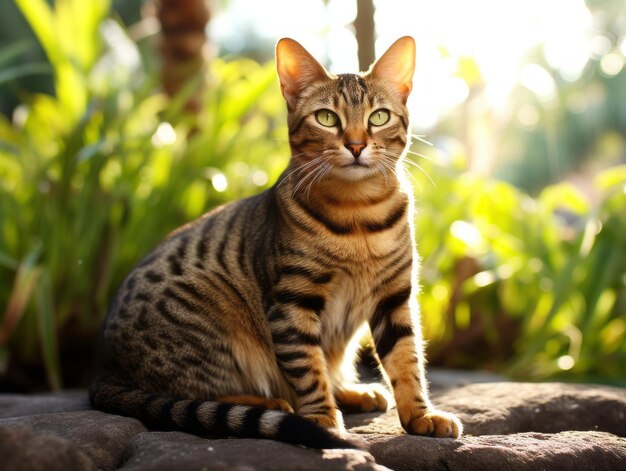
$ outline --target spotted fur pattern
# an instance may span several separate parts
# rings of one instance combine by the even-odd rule
[[[353,367],[357,333],[369,326],[388,384],[392,389],[401,423],[409,433],[457,438],[462,426],[455,416],[433,409],[427,395],[418,306],[416,299],[418,262],[411,219],[414,205],[401,163],[407,142],[408,113],[405,105],[413,72],[414,43],[411,38],[400,38],[367,74],[330,75],[296,42],[285,38],[277,45],[277,60],[282,92],[287,100],[291,163],[273,187],[259,195],[222,206],[173,233],[129,274],[111,305],[103,330],[103,369],[91,388],[90,398],[97,408],[140,418],[150,427],[190,431],[202,436],[218,435],[272,438],[313,447],[342,447],[348,444],[335,434],[343,428],[338,405],[357,410],[384,410],[393,400],[383,386],[357,384]],[[380,109],[379,122],[369,118]],[[319,110],[329,110],[331,114],[318,117]]]

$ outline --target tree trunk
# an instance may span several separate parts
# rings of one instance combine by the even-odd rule
[[[357,16],[353,23],[355,30],[355,35],[358,47],[359,71],[367,71],[375,59],[375,38],[374,7],[373,0],[357,0]]]
[[[202,73],[207,60],[208,43],[205,29],[210,16],[210,12],[208,0],[156,0],[157,16],[161,26],[161,35],[160,50],[162,57],[162,84],[168,95],[174,96],[191,80],[198,78],[198,74]],[[196,113],[200,108],[200,90],[203,80],[198,80],[198,89],[192,92],[186,104],[186,110]]]

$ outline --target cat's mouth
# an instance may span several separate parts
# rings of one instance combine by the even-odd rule
[[[351,163],[337,164],[337,172],[335,175],[340,179],[351,181],[359,181],[371,177],[376,173],[376,169],[371,162],[365,163],[355,159]]]
[[[363,168],[370,168],[370,165],[367,165],[357,161],[354,161],[354,162],[342,166],[342,168],[358,167]]]

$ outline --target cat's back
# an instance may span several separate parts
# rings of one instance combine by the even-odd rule
[[[186,371],[194,371],[187,366],[201,364],[200,351],[228,352],[227,340],[232,343],[234,331],[242,337],[251,336],[267,337],[260,334],[266,328],[261,317],[263,300],[256,286],[263,277],[254,267],[253,255],[267,250],[264,241],[273,238],[275,213],[272,192],[268,190],[258,195],[221,206],[174,232],[134,267],[120,287],[110,306],[103,332],[105,350],[104,359],[107,369],[131,371],[133,376],[172,379],[162,371],[175,371],[178,364],[187,365]]]

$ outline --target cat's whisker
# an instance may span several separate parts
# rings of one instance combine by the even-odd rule
[[[385,167],[393,174],[396,179],[396,180],[400,180],[400,177],[397,172],[397,169],[394,164],[393,166],[391,163],[384,163]]]
[[[390,159],[386,158],[383,158],[383,159],[379,161],[380,165],[385,169],[385,174],[387,169],[388,170],[393,174],[396,179],[398,179],[398,176],[396,172],[395,167]]]
[[[433,146],[433,143],[429,142],[428,140],[424,139],[425,135],[420,135],[412,133],[409,133],[409,137],[410,136],[415,139],[430,146]]]
[[[317,169],[318,168],[316,168],[309,172],[297,183],[292,192],[292,198],[297,192],[297,191],[302,185],[305,181],[316,173]]]
[[[384,176],[385,180],[385,189],[389,188],[388,187],[388,177],[383,163],[379,162],[376,162],[375,165],[378,170],[380,170],[381,174]]]
[[[430,181],[435,188],[437,186],[432,178],[425,169],[415,162],[405,157],[401,159],[397,161],[400,162],[404,165],[405,164],[413,166],[419,169]],[[395,159],[394,155],[387,152],[381,152],[381,154],[387,158],[391,159]],[[410,172],[407,173],[411,174]]]
[[[408,154],[412,154],[430,161],[434,161],[434,158],[426,156],[426,155],[413,151],[412,151],[409,149],[407,149],[406,152]]]
[[[411,160],[405,159],[403,159],[401,163],[411,165],[419,169],[430,181],[433,185],[435,187],[437,186],[435,182],[428,173],[425,169],[415,162]]]
[[[297,172],[300,173],[311,166],[317,163],[325,157],[321,155],[312,160],[296,166],[292,169],[286,173],[282,180],[279,184],[278,187],[291,177],[291,175]]]
[[[412,185],[416,186],[419,192],[423,194],[423,188],[420,182],[415,176],[415,175],[406,168],[401,166],[398,170],[402,172],[402,177],[397,177],[400,179],[405,178],[403,179],[407,179],[411,181]]]
[[[318,172],[315,176],[311,181],[307,187],[306,194],[306,198],[307,202],[309,200],[310,192],[311,189],[316,180],[319,181],[327,174],[326,171],[327,168],[332,167],[332,165],[328,163],[323,163],[313,172]]]
[[[302,152],[297,154],[294,154],[290,155],[290,158],[294,159],[293,158],[306,155],[315,154],[319,153],[319,151],[310,151],[306,152]],[[323,150],[322,152],[324,152]]]
[[[420,183],[412,173],[408,169],[403,166],[398,167],[398,162],[392,158],[388,155],[384,155],[384,158],[381,162],[385,165],[387,169],[390,169],[398,180],[402,180],[402,176],[398,175],[398,170],[402,170],[403,175],[407,175],[410,180],[417,186],[420,192],[423,192],[423,189]]]
[[[322,160],[325,159],[327,154],[334,151],[331,149],[327,149],[322,151],[320,155],[314,159],[306,162],[297,166],[285,174],[285,176],[280,183],[282,184],[286,180],[293,174],[297,172],[299,174],[313,166],[317,164]],[[301,154],[296,154],[291,157],[308,154],[306,152]]]

